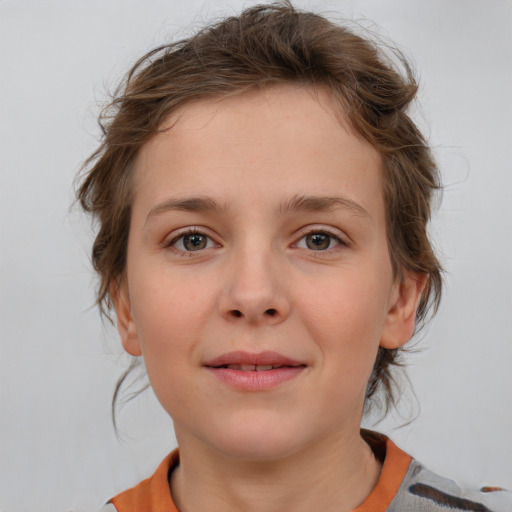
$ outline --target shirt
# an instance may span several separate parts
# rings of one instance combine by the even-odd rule
[[[372,448],[376,456],[384,462],[378,482],[368,497],[352,512],[444,512],[458,510],[480,512],[512,512],[512,492],[501,490],[490,492],[475,491],[461,488],[453,481],[435,474],[427,469],[423,465],[396,446],[389,438],[373,432],[363,431],[363,436]],[[152,476],[134,487],[115,496],[100,512],[179,512],[171,496],[169,484],[169,476],[179,463],[179,453],[176,449],[166,457]]]

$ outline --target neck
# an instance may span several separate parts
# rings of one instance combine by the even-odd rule
[[[248,512],[280,512],[287,509],[296,512],[340,512],[352,510],[362,503],[377,483],[381,469],[370,448],[358,433],[335,440],[331,438],[308,448],[302,452],[277,460],[259,462],[238,460],[210,450],[201,450],[200,458],[193,446],[180,444],[180,464],[172,474],[171,491],[174,501],[181,512],[194,512],[204,510],[211,512],[237,512],[241,510]]]

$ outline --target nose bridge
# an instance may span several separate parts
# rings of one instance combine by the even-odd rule
[[[289,311],[289,302],[286,292],[286,287],[282,280],[284,276],[280,263],[280,255],[268,240],[264,241],[260,238],[255,237],[250,240],[246,240],[234,249],[230,257],[223,294],[222,305],[223,314],[230,318],[243,318],[250,323],[267,322],[278,322],[284,319]]]

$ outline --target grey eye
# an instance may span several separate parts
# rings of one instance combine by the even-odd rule
[[[307,249],[315,251],[321,251],[325,250],[330,249],[337,246],[341,243],[339,239],[335,236],[324,232],[312,232],[302,237],[297,244],[298,247]]]
[[[207,237],[203,235],[194,233],[194,234],[185,235],[183,238],[183,245],[186,250],[193,251],[199,250],[205,248],[207,244]]]
[[[208,236],[201,233],[196,233],[194,232],[181,235],[172,241],[171,245],[176,249],[181,251],[188,252],[198,251],[209,248],[214,246],[214,242]]]
[[[316,250],[322,250],[326,249],[330,246],[331,237],[323,233],[314,233],[316,234],[306,235],[306,244],[309,249]]]

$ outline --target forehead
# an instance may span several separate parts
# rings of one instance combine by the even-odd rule
[[[380,158],[376,150],[353,130],[339,102],[334,100],[332,92],[328,89],[288,84],[281,84],[275,86],[253,90],[232,96],[200,99],[186,104],[175,111],[162,126],[162,130],[170,129],[176,138],[186,139],[203,134],[211,140],[212,147],[215,143],[218,147],[232,143],[250,142],[254,145],[269,148],[268,142],[274,142],[277,135],[283,150],[302,142],[309,142],[303,149],[312,148],[321,149],[334,141],[342,151],[346,142],[371,156],[380,164]],[[233,129],[226,139],[227,129],[217,138],[214,132],[217,126]],[[349,134],[351,140],[346,139]]]
[[[267,188],[267,196],[276,195],[282,200],[299,195],[336,195],[338,189],[361,195],[360,200],[365,204],[382,195],[380,180],[381,159],[379,153],[367,142],[353,132],[342,114],[334,109],[331,96],[328,91],[296,86],[279,86],[219,99],[203,99],[183,106],[170,117],[160,133],[142,147],[136,160],[135,171],[135,201],[149,194],[165,199],[166,189],[174,188],[174,195],[211,195],[212,187],[217,194],[241,198],[249,189]]]

